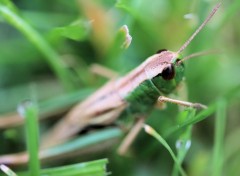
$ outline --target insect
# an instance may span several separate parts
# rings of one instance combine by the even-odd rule
[[[120,147],[120,152],[124,153],[130,144],[132,139],[136,136],[145,118],[150,112],[158,101],[176,103],[185,106],[189,106],[197,108],[206,108],[204,105],[171,99],[166,96],[175,90],[184,77],[184,61],[199,54],[195,54],[182,58],[181,53],[208,22],[218,10],[221,4],[219,3],[214,8],[207,18],[205,20],[185,43],[180,48],[176,53],[168,50],[162,50],[146,59],[143,63],[126,75],[115,80],[111,80],[84,101],[73,107],[66,116],[55,125],[51,131],[47,134],[43,140],[43,148],[59,144],[68,140],[80,131],[90,125],[103,124],[105,125],[114,123],[123,113],[127,108],[134,114],[140,115],[140,119],[135,127],[130,132],[123,142],[122,147]]]
[[[67,116],[56,125],[45,141],[48,146],[58,141],[64,141],[88,125],[101,124],[109,124],[114,122],[122,113],[126,108],[130,109],[133,114],[147,115],[153,108],[157,101],[170,102],[186,106],[192,106],[198,108],[203,108],[206,106],[199,104],[180,101],[171,99],[163,96],[172,92],[182,80],[184,75],[184,67],[183,63],[187,58],[183,58],[180,54],[189,44],[192,40],[201,30],[213,16],[220,6],[218,3],[211,13],[201,25],[178,51],[174,52],[167,50],[161,50],[157,53],[146,59],[146,61],[125,76],[118,79],[110,81],[83,102],[77,105],[69,112]]]

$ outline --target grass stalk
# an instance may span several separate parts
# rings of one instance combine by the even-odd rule
[[[0,165],[0,170],[1,170],[8,176],[17,176],[16,173],[15,173],[9,168],[5,165]]]
[[[174,161],[179,171],[182,176],[186,176],[187,175],[183,169],[181,165],[173,151],[166,141],[151,127],[149,125],[145,125],[144,128],[146,132],[147,133],[152,136],[156,139],[167,149]]]
[[[18,108],[19,113],[25,118],[25,126],[26,132],[27,146],[29,158],[29,174],[32,176],[39,176],[40,174],[40,162],[38,156],[39,142],[39,138],[38,119],[38,110],[35,104],[30,101],[25,101],[27,102],[23,102]]]
[[[226,104],[225,100],[220,100],[217,105],[217,108],[215,121],[216,127],[215,125],[214,139],[213,158],[212,176],[218,176],[222,175],[223,166],[224,158],[224,147],[223,149],[224,143],[224,138],[226,119]]]

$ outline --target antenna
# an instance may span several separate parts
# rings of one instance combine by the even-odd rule
[[[187,56],[177,62],[179,64],[180,64],[186,61],[186,60],[200,56],[202,56],[212,54],[217,54],[222,52],[218,50],[210,50],[208,51],[203,51],[194,53]]]
[[[189,44],[202,29],[211,19],[213,16],[217,11],[221,5],[221,2],[217,4],[206,19],[205,20],[197,29],[191,36],[182,46],[177,52],[177,53],[181,53]]]

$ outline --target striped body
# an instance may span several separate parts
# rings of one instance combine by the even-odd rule
[[[74,107],[70,111],[53,129],[44,139],[44,143],[43,146],[48,146],[55,145],[55,143],[63,142],[87,126],[95,124],[109,124],[114,122],[123,112],[127,108],[132,114],[147,114],[154,106],[158,98],[162,94],[169,94],[174,90],[183,77],[183,69],[182,65],[177,65],[176,62],[180,55],[170,51],[164,51],[150,57],[138,67],[123,77],[109,82],[85,100]],[[170,66],[174,66],[175,72],[174,79],[168,80],[164,80],[161,76],[162,71]]]

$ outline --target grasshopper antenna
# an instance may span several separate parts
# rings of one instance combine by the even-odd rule
[[[192,35],[182,46],[177,52],[177,53],[181,53],[189,44],[202,29],[211,19],[213,16],[217,11],[221,5],[221,2],[217,4],[214,8],[210,14],[205,20]]]
[[[219,50],[210,50],[208,51],[203,51],[194,53],[187,56],[177,62],[179,64],[180,64],[186,61],[186,60],[200,56],[202,56],[212,54],[218,54],[222,52]]]

